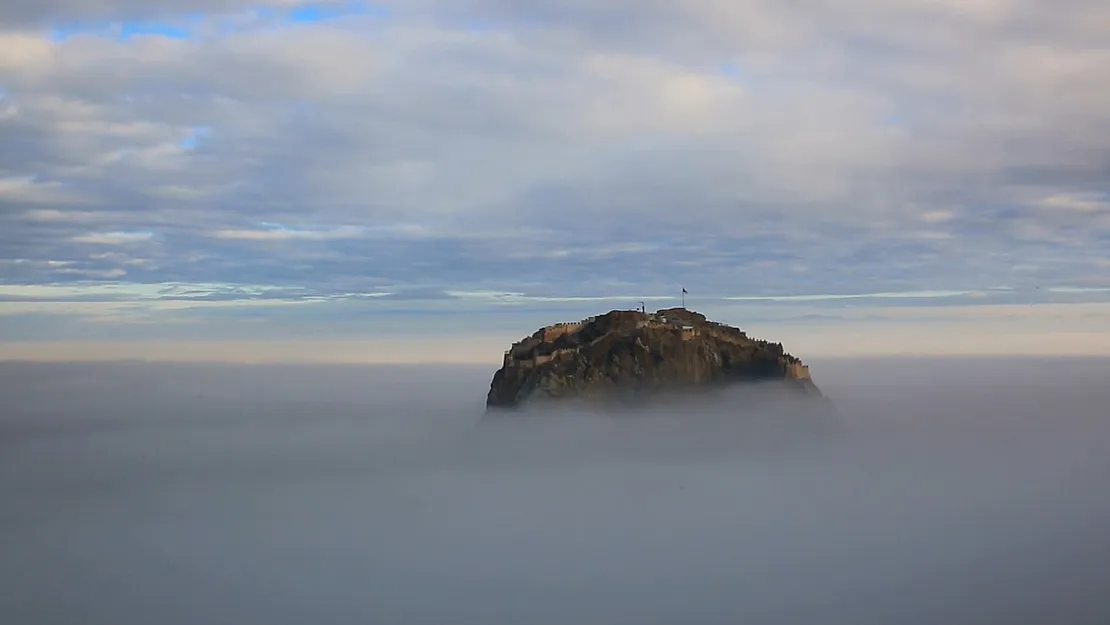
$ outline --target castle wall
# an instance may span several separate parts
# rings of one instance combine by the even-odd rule
[[[543,331],[543,342],[551,342],[565,335],[573,334],[579,331],[583,326],[583,322],[571,322],[567,323],[561,323],[546,327]]]
[[[576,348],[567,348],[559,349],[547,354],[535,353],[546,344],[553,343],[561,337],[577,333],[590,323],[596,320],[595,316],[576,322],[562,322],[544,328],[538,331],[532,336],[514,344],[504,355],[504,366],[511,367],[530,368],[541,365],[577,352]]]
[[[569,354],[573,354],[577,350],[571,349],[558,349],[549,354],[539,354],[531,361],[531,365],[536,366],[550,362],[550,361],[559,359]]]
[[[811,378],[808,366],[800,363],[792,363],[787,365],[786,372],[788,377],[801,380],[807,379],[811,379]]]

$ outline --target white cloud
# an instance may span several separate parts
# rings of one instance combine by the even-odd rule
[[[79,235],[72,238],[74,242],[81,243],[110,245],[118,245],[141,242],[151,240],[155,235],[151,232],[128,232],[118,231],[116,232],[95,232]]]
[[[360,227],[350,226],[341,226],[333,229],[323,230],[303,230],[282,228],[260,229],[233,229],[219,230],[212,233],[214,237],[224,239],[255,240],[284,240],[297,239],[320,240],[355,238],[360,238],[366,236],[366,230]]]
[[[955,216],[955,212],[951,210],[932,210],[924,212],[920,215],[920,219],[928,223],[941,223],[951,221]]]
[[[102,213],[83,211],[48,209],[33,209],[25,212],[24,214],[27,219],[31,221],[48,222],[72,222],[95,221],[103,217]]]
[[[1110,288],[1100,287],[1050,287],[1048,290],[1052,292],[1063,293],[1103,293],[1110,292]]]
[[[29,176],[6,177],[0,177],[0,202],[25,205],[30,204],[76,204],[80,202],[80,198],[65,189],[63,185],[52,182],[40,182]]]
[[[553,296],[527,295],[523,293],[488,291],[463,291],[447,290],[445,295],[466,300],[476,300],[483,303],[520,305],[531,303],[535,304],[550,303],[600,303],[619,302],[623,308],[631,308],[634,303],[642,301],[647,302],[666,301],[675,300],[675,295],[608,295],[586,296]]]
[[[731,301],[789,301],[806,302],[859,299],[923,299],[948,298],[972,295],[974,291],[912,291],[910,292],[890,292],[847,294],[819,294],[768,296],[726,296],[721,299]]]
[[[1110,202],[1104,196],[1097,194],[1065,194],[1050,195],[1039,202],[1039,206],[1049,210],[1072,211],[1082,213],[1094,213],[1106,211],[1110,211]]]
[[[56,271],[56,273],[64,275],[73,275],[85,278],[106,279],[113,279],[123,277],[127,275],[127,271],[119,268],[113,269],[98,270],[92,269],[64,268]]]

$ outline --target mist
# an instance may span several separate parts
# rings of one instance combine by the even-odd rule
[[[1105,485],[1110,463],[1110,359],[837,359],[811,363],[815,381],[836,405],[829,429],[810,429],[816,415],[781,402],[750,409],[742,392],[700,403],[670,402],[639,418],[614,418],[571,408],[492,423],[482,414],[492,368],[483,367],[200,365],[136,363],[60,364],[0,363],[0,622],[15,624],[490,624],[816,623],[853,625],[1098,624],[1110,623],[1110,502]]]

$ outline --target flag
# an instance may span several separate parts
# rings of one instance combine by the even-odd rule
[[[688,292],[683,286],[682,291],[683,294],[688,294]]]

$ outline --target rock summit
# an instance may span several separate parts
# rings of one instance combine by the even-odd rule
[[[825,400],[802,361],[784,351],[782,344],[752,338],[738,328],[706,320],[704,315],[680,307],[649,313],[636,310],[616,310],[580,321],[550,325],[513,344],[505,353],[502,367],[494,374],[487,398],[487,409],[514,409],[549,400],[576,399],[623,403],[666,394],[707,391],[741,383],[768,382],[795,395]]]

